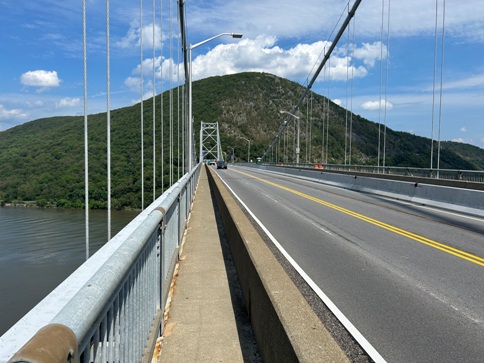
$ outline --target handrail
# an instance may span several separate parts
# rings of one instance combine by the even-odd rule
[[[144,353],[147,340],[154,323],[160,324],[160,311],[164,309],[180,246],[201,168],[201,163],[179,180],[62,283],[0,338],[0,362],[15,362],[13,356],[23,351],[26,343],[42,339],[39,330],[51,324],[65,327],[72,332],[77,342],[77,353],[73,356],[72,349],[67,349],[71,357],[65,356],[58,362],[140,361]],[[50,340],[43,350],[63,349],[57,340]],[[50,359],[44,360],[40,356],[31,361],[40,362],[54,362]],[[161,332],[162,326],[153,327]]]

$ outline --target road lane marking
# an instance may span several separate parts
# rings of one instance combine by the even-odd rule
[[[279,250],[287,260],[308,284],[328,308],[359,344],[368,355],[372,358],[375,363],[386,363],[385,359],[380,354],[363,335],[333,302],[311,278],[283,247],[277,240],[248,207],[226,182],[224,179],[220,178],[227,188],[245,209],[254,220],[266,234],[272,242]]]
[[[233,171],[260,181],[304,198],[325,206],[332,209],[353,217],[389,231],[442,251],[468,261],[481,266],[484,266],[484,258],[478,256],[458,249],[411,232],[383,222],[339,206],[298,191],[250,174],[245,173],[237,170]]]

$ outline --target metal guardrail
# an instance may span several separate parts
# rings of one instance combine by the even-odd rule
[[[450,180],[459,180],[473,182],[484,183],[484,171],[448,169],[413,168],[409,167],[391,167],[355,165],[325,164],[305,164],[301,163],[297,164],[293,163],[264,163],[265,165],[282,166],[310,169],[314,169],[315,168],[330,171],[336,171],[353,172],[375,174],[382,174],[404,176]]]
[[[200,165],[179,180],[62,283],[0,338],[0,362],[137,362],[150,361],[156,338],[161,333],[163,314],[185,227],[201,169]],[[72,335],[76,342],[59,348],[59,339],[54,339],[58,336]]]

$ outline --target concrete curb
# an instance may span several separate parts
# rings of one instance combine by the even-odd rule
[[[217,207],[221,216],[230,249],[261,356],[264,362],[314,362],[318,361],[339,362],[349,362],[344,352],[331,336],[253,226],[232,196],[215,173],[207,166],[210,186],[217,202]]]

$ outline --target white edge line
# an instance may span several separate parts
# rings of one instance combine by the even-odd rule
[[[221,177],[220,178],[225,185],[258,224],[271,240],[274,244],[301,276],[321,299],[336,317],[362,347],[371,358],[377,363],[386,363],[385,359],[377,351],[358,330],[330,299],[316,284],[287,252],[269,231],[252,212],[247,206]]]

